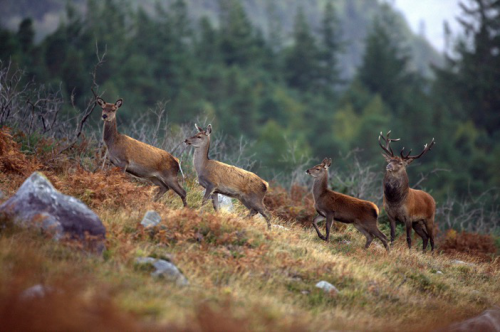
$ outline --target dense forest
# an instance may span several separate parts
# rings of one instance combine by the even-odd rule
[[[265,178],[279,180],[297,168],[301,161],[333,157],[335,170],[345,169],[350,165],[343,157],[353,151],[363,164],[372,165],[382,173],[383,158],[377,142],[378,134],[389,130],[403,141],[394,147],[398,152],[403,146],[418,151],[434,137],[438,144],[421,161],[410,168],[410,180],[423,186],[441,203],[450,195],[460,198],[481,195],[481,203],[494,211],[498,203],[500,155],[500,3],[492,0],[476,0],[465,3],[460,21],[465,32],[462,36],[449,36],[454,47],[448,49],[443,66],[432,66],[432,75],[417,65],[418,54],[408,44],[408,36],[401,28],[400,17],[389,4],[378,4],[363,40],[363,54],[355,71],[346,70],[343,58],[353,44],[339,17],[337,1],[324,1],[320,16],[313,21],[306,6],[299,6],[294,16],[289,35],[277,25],[264,29],[252,20],[241,0],[221,0],[217,2],[217,17],[190,14],[186,0],[174,0],[170,6],[140,7],[127,0],[87,0],[84,12],[79,4],[67,3],[65,14],[56,31],[35,42],[35,29],[32,17],[23,18],[16,31],[0,29],[0,57],[2,70],[24,69],[24,80],[58,89],[65,102],[60,111],[71,116],[91,98],[92,71],[97,61],[96,54],[104,55],[104,64],[99,67],[95,78],[104,99],[110,103],[121,97],[125,99],[118,118],[123,132],[138,122],[154,124],[154,115],[149,111],[159,102],[165,103],[171,130],[187,122],[212,123],[216,135],[224,135],[229,143],[241,137],[250,144],[246,152],[257,160],[252,169]],[[95,111],[86,130],[100,130],[99,114]],[[1,100],[2,113],[10,106]],[[355,2],[368,4],[376,1]],[[7,122],[0,125],[16,126]]]

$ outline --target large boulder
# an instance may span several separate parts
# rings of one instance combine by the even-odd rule
[[[445,328],[438,330],[440,332],[466,332],[470,331],[493,332],[500,332],[500,307],[494,307],[484,311],[479,315],[466,320],[461,322],[455,323]]]
[[[87,250],[99,253],[103,252],[106,230],[98,216],[81,201],[73,197],[62,194],[56,190],[47,178],[41,173],[35,172],[27,179],[13,196],[0,206],[0,213],[18,225],[25,227],[37,227],[52,235],[55,240],[77,240]]]

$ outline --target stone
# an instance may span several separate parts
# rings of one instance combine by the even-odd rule
[[[335,286],[330,283],[326,281],[319,281],[315,286],[315,287],[323,290],[324,292],[329,293],[333,293],[337,294],[339,291]]]
[[[37,284],[25,290],[21,293],[20,298],[25,300],[29,299],[38,298],[42,298],[49,294],[55,292],[54,288],[49,286],[45,286],[41,284]]]
[[[436,270],[436,274],[441,275],[443,275],[443,272],[438,270],[437,272]]]
[[[234,209],[233,203],[231,198],[220,194],[218,194],[218,198],[219,208],[228,212],[232,212]]]
[[[272,227],[277,228],[281,230],[289,231],[289,228],[283,227],[285,226],[277,225],[273,224]]]
[[[471,318],[464,321],[455,323],[443,329],[439,329],[438,331],[443,332],[466,332],[470,331],[493,332],[500,332],[500,307],[494,307],[484,311],[479,315]]]
[[[136,259],[136,264],[141,265],[148,265],[152,266],[156,270],[151,273],[151,277],[162,278],[174,282],[179,286],[187,286],[189,283],[187,279],[177,267],[172,263],[162,259],[157,259],[150,257],[140,257]]]
[[[45,232],[51,234],[54,240],[70,240],[80,242],[84,249],[101,254],[104,248],[106,230],[98,216],[81,201],[73,197],[65,195],[56,190],[50,182],[42,173],[34,172],[21,186],[15,194],[0,206],[0,213],[11,220],[17,225],[24,227],[30,227],[40,228]]]
[[[145,227],[153,227],[157,225],[161,222],[161,217],[156,211],[150,210],[151,211],[147,211],[141,222],[141,225]]]
[[[475,266],[475,264],[466,262],[459,260],[452,260],[451,263],[455,264],[460,265]]]

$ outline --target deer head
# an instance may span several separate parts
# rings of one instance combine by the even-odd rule
[[[411,154],[412,150],[410,150],[405,156],[404,152],[405,148],[401,149],[400,156],[395,156],[393,151],[391,147],[390,148],[390,143],[394,141],[398,141],[401,139],[393,139],[389,138],[391,131],[389,131],[384,138],[382,131],[379,136],[379,144],[385,153],[382,154],[388,163],[386,169],[388,172],[397,173],[403,170],[415,160],[419,158],[429,151],[435,143],[434,137],[429,144],[425,144],[423,150],[420,154],[412,156]],[[385,141],[385,146],[381,144],[381,139]]]
[[[196,129],[199,130],[197,134],[191,137],[186,139],[184,142],[188,145],[190,145],[196,148],[203,146],[204,146],[209,143],[212,130],[212,128],[211,124],[208,125],[206,130],[204,130],[196,124],[195,125]]]
[[[307,170],[306,173],[310,175],[314,178],[316,178],[322,175],[327,172],[328,168],[330,167],[332,163],[332,159],[324,158],[324,159],[321,164],[319,164]]]
[[[102,98],[98,97],[96,99],[97,104],[102,108],[102,119],[105,121],[111,121],[115,120],[116,112],[122,105],[123,104],[123,100],[122,99],[118,99],[115,103],[115,104],[110,103],[106,103]]]

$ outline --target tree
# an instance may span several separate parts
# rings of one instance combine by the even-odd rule
[[[325,90],[330,91],[341,82],[338,57],[342,50],[342,44],[340,26],[338,18],[332,0],[330,0],[326,3],[321,29],[322,40],[321,59],[321,74]]]
[[[385,10],[379,17],[375,18],[372,28],[366,39],[365,53],[362,59],[362,63],[358,71],[358,77],[362,84],[370,91],[375,94],[379,94],[386,103],[396,112],[401,111],[403,101],[404,89],[410,81],[410,76],[408,72],[408,64],[410,59],[407,52],[403,48],[400,42],[390,31],[396,30],[392,16],[389,11],[389,8],[385,8]]]
[[[321,67],[320,66],[320,50],[308,24],[302,7],[299,7],[295,20],[293,34],[293,45],[287,51],[285,55],[284,75],[290,87],[303,91],[315,91],[320,85],[319,80]]]

